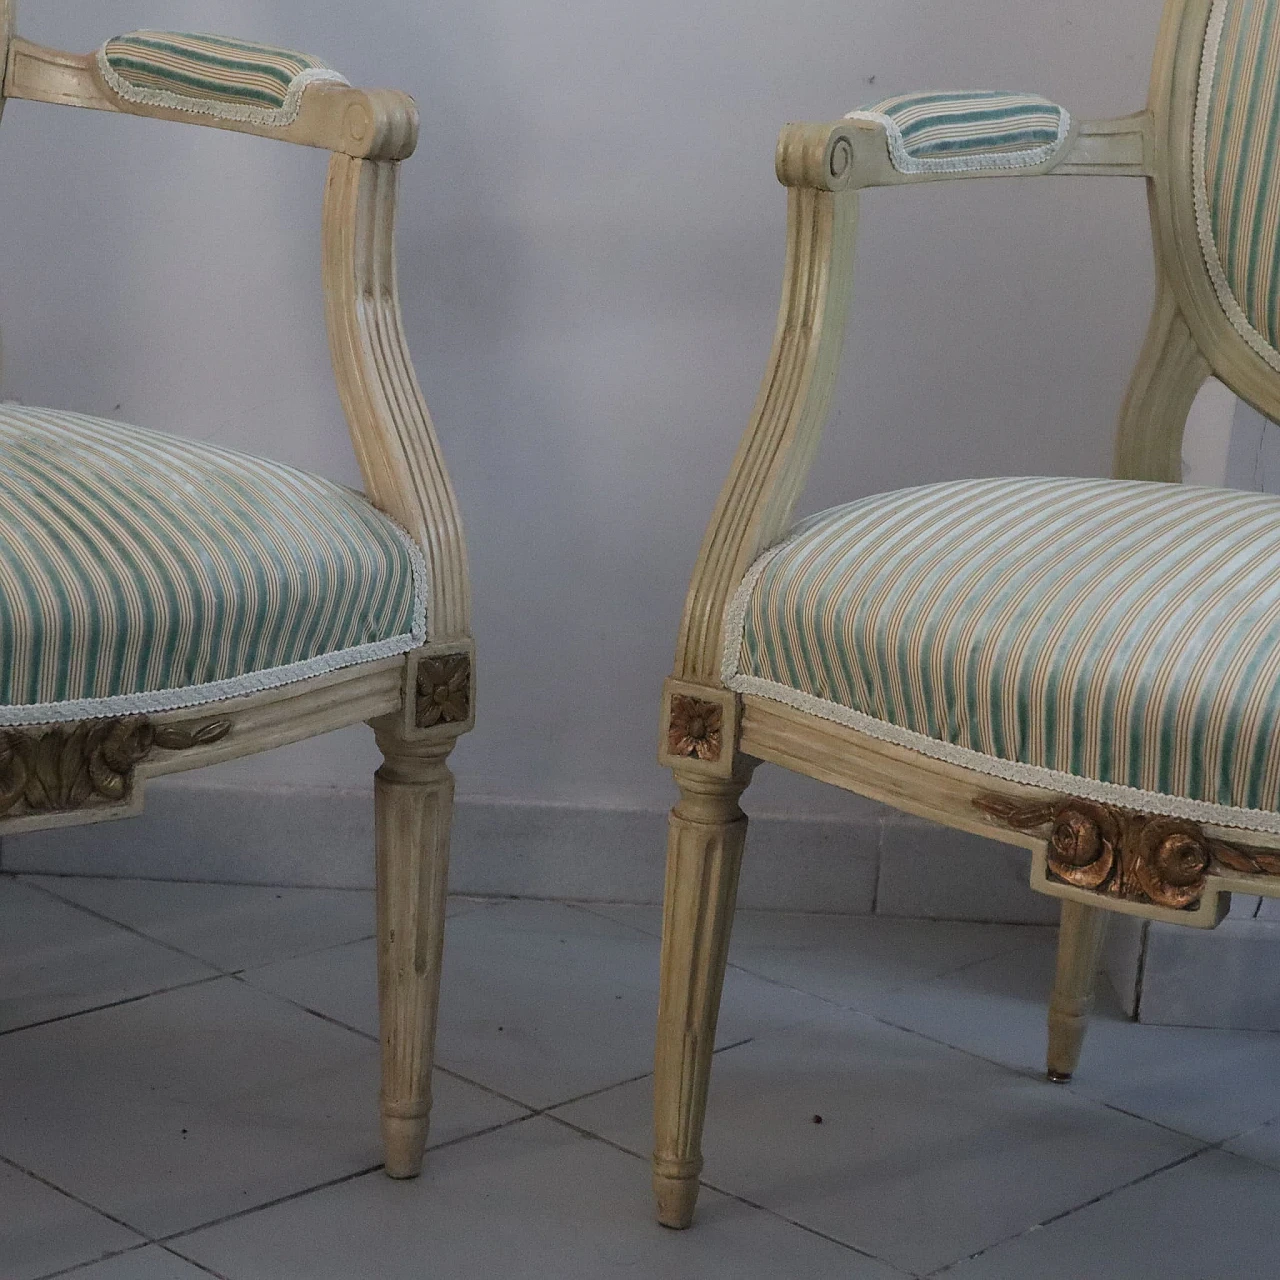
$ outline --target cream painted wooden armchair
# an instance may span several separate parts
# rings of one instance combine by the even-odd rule
[[[758,761],[769,761],[946,824],[1029,848],[1033,888],[1062,899],[1057,977],[1049,1008],[1048,1076],[1065,1081],[1077,1066],[1108,911],[1202,927],[1218,924],[1231,891],[1280,896],[1280,498],[1179,485],[1181,433],[1194,395],[1211,372],[1272,419],[1280,409],[1280,0],[1167,0],[1146,110],[1121,120],[1078,121],[1044,98],[1011,94],[910,94],[827,124],[789,125],[780,136],[776,170],[789,195],[786,271],[777,335],[758,401],[702,545],[685,606],[674,673],[663,691],[661,753],[681,791],[670,822],[656,1065],[654,1180],[660,1221],[681,1228],[693,1218],[714,1034],[747,821],[737,803]],[[974,479],[875,496],[792,523],[792,515],[823,426],[841,347],[860,189],[964,178],[1079,174],[1146,179],[1158,267],[1154,317],[1119,423],[1114,480]]]
[[[396,91],[361,91],[311,57],[219,37],[143,31],[107,41],[94,55],[68,55],[11,36],[10,2],[0,0],[1,96],[240,131],[331,151],[323,211],[323,271],[332,363],[368,495],[266,460],[61,410],[0,404],[0,833],[107,819],[138,811],[149,778],[243,756],[361,721],[371,723],[385,760],[376,777],[378,967],[382,1052],[382,1128],[388,1174],[408,1178],[420,1170],[427,1131],[452,799],[448,754],[474,719],[467,563],[455,501],[402,334],[392,247],[398,164],[415,149],[418,121],[413,99]]]

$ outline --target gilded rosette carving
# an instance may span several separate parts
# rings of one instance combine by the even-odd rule
[[[719,760],[722,752],[723,724],[723,709],[720,704],[677,693],[672,697],[668,731],[668,747],[670,755],[714,762]]]
[[[1194,909],[1205,891],[1208,876],[1218,869],[1253,875],[1280,875],[1280,855],[1243,848],[1210,838],[1195,821],[1140,813],[1070,797],[1040,802],[1021,802],[997,795],[982,795],[973,801],[975,807],[1013,829],[1046,834],[1046,868],[1051,879],[1105,895],[1177,910]]]
[[[135,769],[157,749],[175,751],[215,743],[231,731],[230,720],[217,720],[195,725],[156,724],[144,716],[92,720],[54,726],[0,729],[0,816],[74,811],[123,803],[131,794]]]

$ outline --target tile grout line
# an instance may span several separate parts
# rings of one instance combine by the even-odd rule
[[[224,980],[228,975],[216,972],[206,976],[128,996],[115,1000],[0,1030],[0,1037],[28,1031],[131,1004],[162,995]]]
[[[1162,1174],[1197,1159],[1208,1152],[1219,1148],[1219,1144],[1209,1144],[1116,1186],[1091,1198],[991,1244],[973,1253],[949,1262],[929,1273],[926,1280],[942,1276],[957,1266],[974,1260],[1024,1237],[1032,1232],[1042,1230],[1073,1215]]]
[[[880,1263],[905,1276],[910,1276],[915,1280],[914,1273],[909,1272],[866,1250],[800,1222],[791,1219],[765,1206],[752,1201],[741,1195],[699,1178],[699,1186],[798,1229],[870,1260]],[[544,1117],[590,1140],[599,1142],[610,1148],[648,1165],[649,1157],[633,1150],[627,1146],[567,1119],[547,1112]]]

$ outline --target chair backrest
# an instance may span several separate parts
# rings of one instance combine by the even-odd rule
[[[1280,418],[1280,0],[1168,0],[1153,72],[1150,105],[1154,119],[1156,154],[1153,207],[1158,263],[1174,293],[1190,333],[1214,374],[1270,418]]]

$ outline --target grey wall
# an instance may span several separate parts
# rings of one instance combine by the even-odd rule
[[[1031,87],[1085,115],[1122,113],[1141,106],[1161,0],[1029,6],[1022,0],[699,0],[472,0],[462,3],[151,0],[43,5],[27,0],[19,26],[31,38],[79,50],[140,24],[216,28],[320,52],[357,81],[406,87],[423,107],[422,145],[404,171],[401,263],[408,332],[469,523],[482,668],[480,727],[457,753],[462,794],[513,802],[653,808],[667,803],[670,782],[653,764],[656,701],[696,545],[756,391],[771,336],[780,278],[784,197],[771,172],[774,136],[786,119],[824,118],[910,87]],[[232,135],[14,103],[0,131],[0,304],[7,397],[110,415],[254,450],[352,482],[356,477],[328,373],[316,264],[323,156]],[[1112,425],[1150,304],[1145,195],[1138,181],[1058,180],[951,184],[866,198],[855,311],[833,426],[807,504],[827,504],[878,489],[983,472],[1105,473]],[[367,733],[356,730],[201,778],[232,783],[348,785],[375,764]],[[848,808],[835,790],[761,776],[753,808],[814,816]]]

